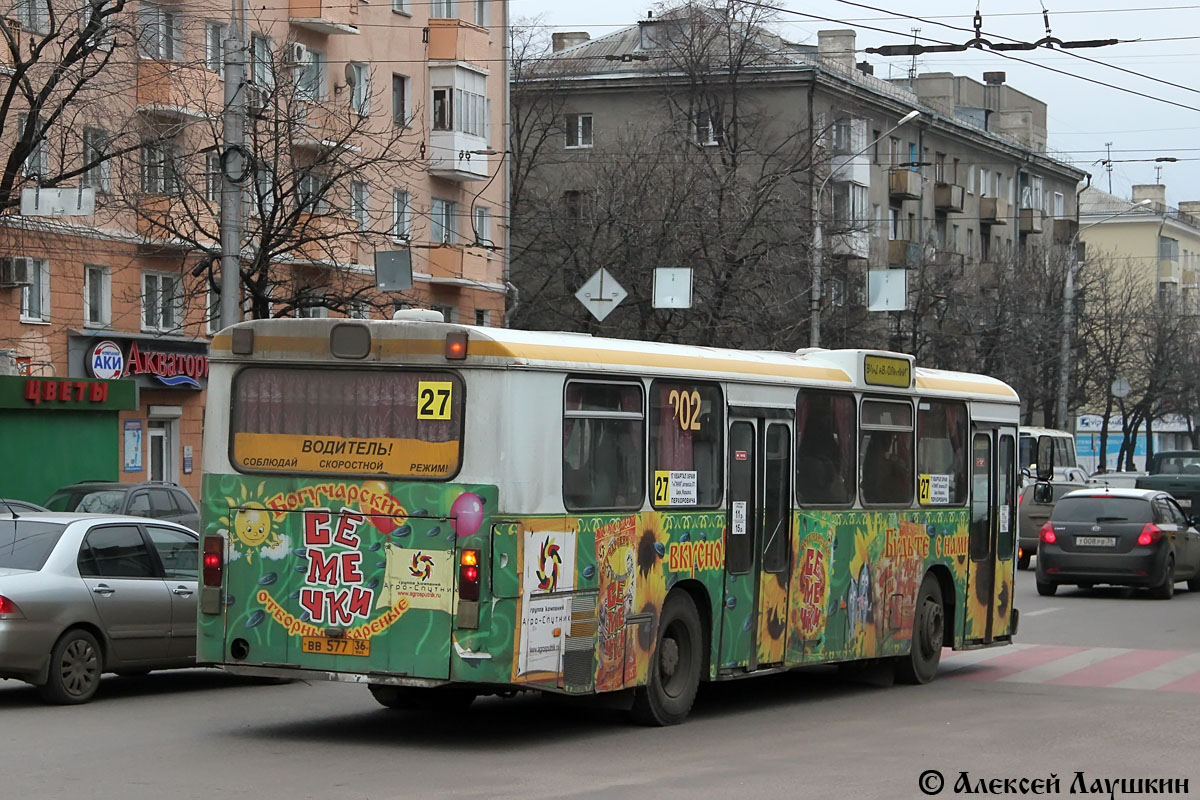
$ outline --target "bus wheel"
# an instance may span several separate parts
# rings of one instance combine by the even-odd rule
[[[636,689],[631,713],[635,721],[642,725],[661,726],[678,724],[687,717],[696,695],[703,661],[702,646],[703,638],[699,614],[690,596],[679,590],[667,596],[660,619],[658,640],[650,665],[647,685]]]
[[[926,684],[933,680],[939,666],[944,639],[945,615],[940,586],[933,573],[926,573],[917,596],[910,655],[898,659],[895,677],[902,682],[910,684]]]
[[[369,690],[377,702],[390,709],[401,710],[446,711],[465,710],[475,699],[476,693],[462,688],[420,688],[414,687],[371,684]]]

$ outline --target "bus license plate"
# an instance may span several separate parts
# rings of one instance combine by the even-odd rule
[[[370,655],[370,641],[365,639],[351,639],[320,637],[302,637],[302,652],[309,653],[366,657]]]
[[[1088,536],[1077,536],[1074,543],[1079,546],[1106,547],[1111,547],[1115,545],[1116,541],[1116,537]]]

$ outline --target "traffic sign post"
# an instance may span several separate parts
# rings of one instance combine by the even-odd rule
[[[602,268],[595,272],[574,295],[598,321],[602,321],[627,297],[627,293],[610,273],[606,269]]]

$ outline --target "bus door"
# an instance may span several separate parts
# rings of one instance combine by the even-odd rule
[[[1015,529],[1015,430],[1011,428],[976,427],[972,438],[971,459],[971,517],[969,526],[968,581],[964,636],[969,642],[990,643],[997,637],[1009,637],[1014,583]]]
[[[783,663],[786,625],[791,528],[792,428],[790,420],[763,417],[731,420],[728,441],[729,475],[726,518],[726,572],[719,661],[721,669],[753,669]]]

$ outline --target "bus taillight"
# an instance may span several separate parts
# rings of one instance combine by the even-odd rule
[[[463,550],[460,554],[460,560],[458,590],[460,600],[478,601],[480,594],[480,577],[479,562],[480,550]]]
[[[223,560],[224,540],[220,537],[210,536],[204,538],[203,553],[203,586],[221,588],[223,573]]]

